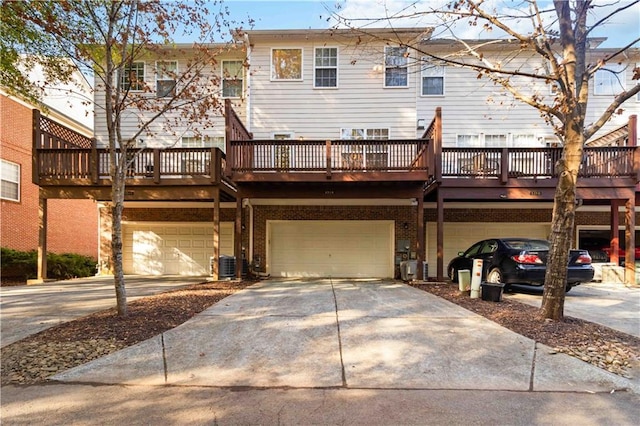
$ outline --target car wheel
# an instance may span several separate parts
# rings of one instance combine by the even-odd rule
[[[453,283],[457,283],[458,281],[458,275],[455,269],[456,268],[450,267],[448,273],[449,277]]]
[[[490,283],[501,283],[503,282],[503,278],[502,273],[499,268],[494,268],[487,274],[486,281]]]
[[[499,268],[494,268],[488,273],[486,278],[487,282],[492,283],[500,283],[504,284],[503,292],[507,292],[510,291],[510,285],[505,284],[503,282],[503,277],[502,273]]]

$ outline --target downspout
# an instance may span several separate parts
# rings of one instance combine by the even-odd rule
[[[251,203],[251,199],[247,199],[246,204],[249,209],[249,222],[248,227],[249,231],[248,254],[248,259],[247,259],[250,264],[253,262],[253,256],[254,244],[253,240],[254,230],[254,217],[253,206]]]

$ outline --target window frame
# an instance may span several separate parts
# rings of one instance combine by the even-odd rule
[[[4,159],[0,159],[0,199],[8,201],[17,202],[21,202],[21,165],[18,163],[12,162]],[[3,189],[5,182],[16,185],[16,198],[11,198],[7,195]],[[16,177],[15,181],[5,178],[5,170],[6,166],[15,167]]]
[[[231,59],[227,60],[221,60],[221,94],[223,99],[240,99],[244,98],[244,88],[245,74],[244,61],[240,60]],[[225,81],[233,81],[235,86],[239,81],[240,94],[233,96],[225,95]],[[238,79],[238,75],[232,76],[228,75],[225,69],[225,63],[240,63],[240,76]]]
[[[146,63],[143,61],[133,61],[130,66],[125,66],[122,71],[120,78],[119,86],[121,90],[132,92],[144,92],[146,84],[145,82],[146,68]],[[134,66],[137,80],[134,88],[131,87],[130,75],[133,72]],[[141,70],[142,78],[140,80],[138,75]],[[141,63],[142,69],[137,68]]]
[[[168,60],[164,61],[156,61],[156,98],[168,98],[176,96],[177,90],[177,74],[179,69],[179,65],[177,60]],[[161,64],[175,64],[175,71],[168,71],[176,74],[171,78],[162,78],[167,72],[163,70],[167,68],[160,65]],[[172,89],[163,91],[161,96],[158,84],[161,82],[167,82],[172,80],[173,84]],[[172,77],[169,74],[168,77]]]
[[[383,66],[384,70],[383,87],[385,88],[400,89],[409,87],[408,57],[406,56],[408,53],[408,48],[401,46],[385,46],[384,51],[384,61]],[[387,83],[388,77],[393,78],[397,78],[397,76],[389,75],[388,71],[393,69],[394,70],[404,70],[405,84],[403,85],[388,85]],[[403,58],[405,64],[388,64],[388,59],[392,57],[399,58]],[[389,55],[387,52],[392,49],[399,50],[404,50],[404,54],[402,56],[394,55]]]
[[[421,96],[426,97],[438,97],[445,96],[445,87],[446,73],[444,65],[437,65],[431,59],[427,57],[423,57],[422,60],[421,73],[420,90]],[[441,93],[435,94],[428,94],[424,93],[424,82],[426,78],[431,78],[433,79],[438,78],[442,80]],[[431,75],[425,76],[425,71],[428,69],[437,69],[437,68],[441,69],[441,75]]]
[[[506,133],[493,133],[489,134],[483,134],[483,136],[481,139],[485,148],[501,148],[508,147],[509,145],[509,135]],[[502,138],[504,143],[496,146],[492,142],[492,145],[488,145],[487,140],[488,136],[491,139],[498,138]]]
[[[323,46],[321,47],[314,47],[314,77],[313,79],[314,89],[338,89],[339,69],[339,48],[332,46]],[[321,70],[335,70],[335,85],[331,86],[321,86],[317,85],[318,77],[317,72]],[[318,59],[317,54],[318,50],[335,50],[335,65],[319,65],[317,62]],[[334,57],[329,57],[330,60]]]
[[[626,73],[627,65],[625,64],[610,63],[595,72],[593,76],[593,96],[614,96],[623,90],[626,90]],[[616,86],[620,87],[617,89],[614,87]],[[604,80],[606,75],[606,82]]]
[[[205,135],[197,136],[194,135],[190,136],[181,136],[181,148],[212,148],[219,147],[224,153],[225,139],[225,135]],[[196,143],[186,143],[185,145],[185,140],[192,140]]]
[[[275,82],[299,82],[304,81],[304,49],[301,47],[279,47],[277,48],[271,48],[270,55],[270,81]],[[277,69],[274,65],[274,52],[279,51],[284,51],[286,50],[295,50],[299,51],[299,77],[295,78],[278,78],[275,71]]]
[[[388,166],[389,162],[389,144],[384,142],[390,140],[390,128],[354,128],[340,128],[340,140],[369,141],[380,141],[381,143],[373,145],[367,144],[357,145],[345,147],[341,154],[343,164],[353,162],[358,164],[357,169],[365,169],[373,163],[375,169],[384,168]],[[386,137],[376,137],[381,135],[377,135],[378,132],[386,134]]]

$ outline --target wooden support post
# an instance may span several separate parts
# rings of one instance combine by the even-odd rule
[[[97,141],[94,137],[91,140],[90,169],[91,180],[92,184],[97,184],[99,175],[98,171],[99,169],[99,161],[97,147]]]
[[[417,280],[425,280],[428,278],[423,275],[423,263],[425,260],[426,253],[425,244],[424,213],[424,203],[422,191],[421,190],[417,200],[417,245],[416,249],[417,257]]]
[[[437,242],[437,281],[444,281],[444,260],[443,256],[444,238],[444,200],[441,191],[438,191],[437,198],[437,234],[436,238]]]
[[[435,123],[433,139],[434,145],[434,155],[435,177],[435,181],[439,184],[442,180],[442,112],[440,107],[437,107],[435,114]]]
[[[233,112],[230,99],[225,99],[225,132],[226,154],[226,168],[225,173],[228,178],[232,177],[233,173],[233,168],[236,166],[235,161],[234,149],[231,143],[235,135],[232,130],[234,123],[232,122]]]
[[[42,189],[39,198],[39,234],[37,266],[37,280],[42,281],[47,278],[47,199],[42,196]]]
[[[331,164],[332,160],[331,153],[331,142],[332,141],[328,140],[325,142],[326,150],[326,177],[327,179],[331,179],[332,171]]]
[[[154,149],[153,152],[153,179],[155,184],[159,184],[160,182],[160,175],[162,164],[161,166],[161,161],[160,150],[158,149]]]
[[[636,224],[635,215],[635,198],[629,198],[625,204],[625,245],[626,249],[625,258],[625,285],[630,286],[636,284],[636,265],[635,250],[636,245],[635,236],[635,228]]]
[[[40,179],[39,154],[39,148],[42,148],[41,143],[40,116],[40,111],[34,108],[32,115],[32,182],[37,185],[39,185]]]
[[[500,180],[501,184],[505,185],[508,181],[509,159],[509,149],[504,147],[501,151],[500,172]]]
[[[236,278],[240,279],[242,276],[242,203],[243,199],[238,191],[236,202],[236,216],[235,223],[234,246],[234,255],[236,259]]]
[[[214,281],[219,279],[219,272],[220,242],[220,192],[219,188],[214,188],[214,201],[213,224],[213,260],[211,269],[212,276]]]
[[[209,169],[210,181],[213,184],[217,185],[221,183],[221,176],[223,172],[222,167],[222,151],[218,148],[211,148]]]
[[[609,261],[618,265],[619,263],[619,207],[620,203],[619,200],[611,200],[610,215],[610,257]]]

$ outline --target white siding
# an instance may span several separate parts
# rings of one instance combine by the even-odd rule
[[[446,65],[444,96],[421,96],[421,82],[417,83],[417,117],[425,119],[427,125],[433,119],[436,107],[442,107],[443,139],[443,146],[455,146],[457,134],[531,134],[541,137],[553,137],[553,131],[544,121],[536,109],[516,100],[502,88],[485,77],[478,78],[478,72]],[[623,104],[624,113],[613,117],[598,134],[599,135],[627,123],[630,115],[640,113],[640,103],[634,98]],[[596,96],[591,84],[589,103],[586,119],[587,125],[596,120],[612,100],[613,96]],[[523,54],[514,59],[503,58],[504,64],[509,63],[509,67],[517,68],[522,67],[528,71],[535,71],[539,58]],[[534,91],[550,100],[552,96],[550,87],[541,82],[532,85],[528,79],[524,90]],[[627,67],[626,85],[629,89],[638,82],[631,80],[633,67]],[[417,135],[421,136],[422,130],[418,130]]]
[[[224,106],[220,87],[219,92],[221,107],[219,111],[211,111],[196,122],[192,122],[182,117],[181,113],[174,111],[166,114],[155,121],[150,127],[149,131],[137,137],[138,142],[142,142],[148,147],[179,147],[182,136],[192,136],[197,131],[204,135],[211,136],[224,136],[224,118],[222,114]],[[99,146],[108,146],[108,138],[104,109],[105,99],[103,86],[97,78],[95,82],[96,91],[94,97],[96,105],[95,112],[95,134]],[[151,111],[141,111],[136,108],[131,108],[123,113],[122,126],[122,134],[123,140],[127,140],[137,132],[141,124],[149,120],[155,113]],[[143,96],[155,99],[155,90],[156,78],[154,69],[156,62],[153,58],[144,59],[145,65],[145,81],[151,89],[151,93],[134,93],[131,97]],[[232,53],[227,53],[217,58],[219,64],[214,68],[208,67],[203,72],[212,78],[203,81],[213,81],[213,77],[221,77],[220,63],[224,59],[244,60],[244,53],[241,49]],[[234,109],[239,116],[244,119],[246,111],[244,99],[232,99]],[[188,58],[183,55],[172,58],[178,62],[178,74],[186,72]],[[246,75],[244,81],[246,87],[247,81]],[[159,105],[164,100],[158,99]]]
[[[294,138],[317,139],[339,139],[341,128],[390,128],[390,138],[414,138],[416,124],[415,95],[416,76],[409,73],[409,88],[384,88],[383,56],[384,45],[358,46],[365,51],[355,51],[353,47],[329,38],[325,41],[304,41],[296,42],[291,40],[254,45],[251,55],[251,130],[257,139],[270,138],[273,132],[294,132]],[[303,81],[270,81],[270,54],[273,47],[303,48]],[[338,47],[338,88],[314,88],[314,51],[315,47]]]

